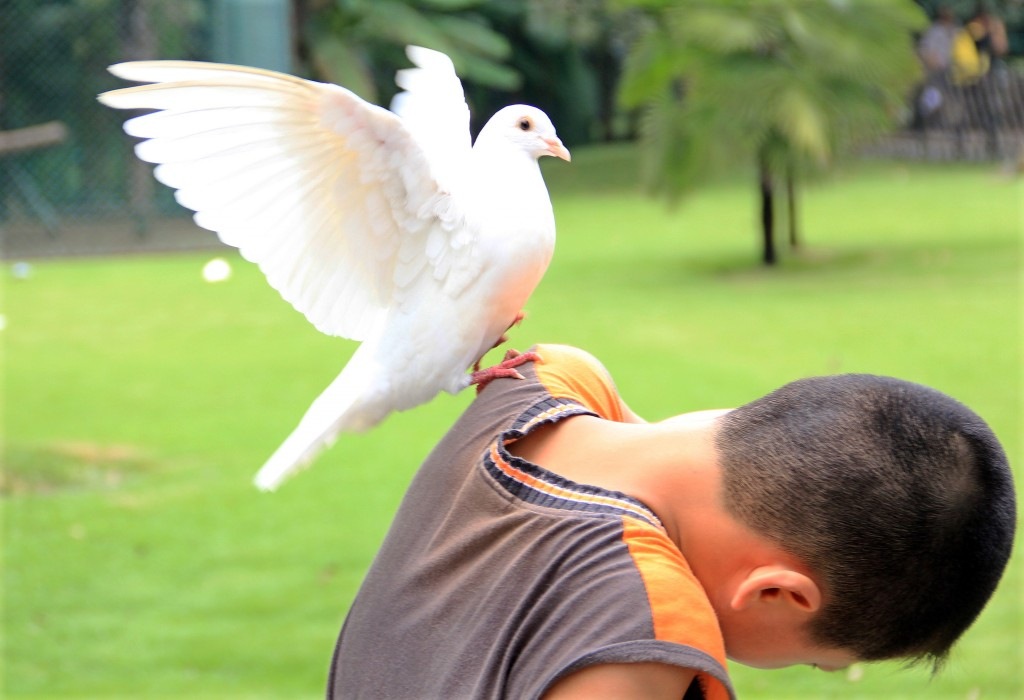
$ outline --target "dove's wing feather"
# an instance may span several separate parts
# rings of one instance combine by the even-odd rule
[[[415,67],[399,70],[395,79],[402,91],[392,99],[391,110],[400,117],[431,163],[439,186],[455,194],[471,192],[476,184],[472,147],[469,130],[470,112],[465,100],[463,88],[450,57],[440,52],[416,46],[408,46],[405,51]],[[428,263],[435,279],[442,281],[445,294],[456,297],[481,274],[483,263],[476,248],[480,232],[457,197],[438,200],[435,206],[439,225],[433,226],[428,235],[425,251],[405,244],[401,255],[406,264],[405,279],[411,278],[416,266]]]
[[[452,268],[466,276],[473,265],[458,264],[459,250],[465,249],[465,216],[449,186],[442,190],[430,157],[442,152],[428,153],[420,143],[430,141],[425,132],[415,138],[395,114],[365,102],[343,88],[262,70],[208,63],[151,61],[119,64],[110,69],[117,76],[150,84],[104,93],[100,101],[117,108],[162,110],[129,120],[124,128],[132,135],[145,139],[135,149],[141,159],[158,164],[155,177],[175,189],[178,202],[196,212],[195,220],[261,267],[271,285],[323,332],[363,341],[375,323],[421,276],[428,275],[441,287]],[[468,153],[468,126],[463,119],[464,147]],[[455,130],[449,129],[441,141],[449,139]],[[454,157],[464,158],[459,145]]]
[[[391,103],[391,110],[401,118],[412,135],[434,165],[437,178],[442,187],[459,188],[459,180],[464,174],[471,147],[469,127],[470,111],[466,103],[462,85],[448,56],[437,51],[410,45],[405,51],[415,67],[398,71],[394,80],[403,91],[396,94]]]
[[[280,90],[290,82],[294,88],[303,89],[308,81],[294,76],[258,68],[217,63],[176,60],[159,60],[157,61],[138,61],[115,64],[107,68],[113,75],[126,80],[143,83],[179,82],[200,81],[207,82],[218,77],[226,78],[234,85],[274,83]]]

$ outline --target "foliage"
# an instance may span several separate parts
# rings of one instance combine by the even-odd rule
[[[635,31],[635,13],[617,11],[609,0],[456,0],[448,3],[425,0],[303,0],[299,55],[306,57],[312,75],[344,85],[371,101],[386,105],[394,93],[393,71],[408,64],[400,48],[412,42],[450,53],[464,83],[477,129],[496,110],[514,101],[538,105],[552,117],[563,140],[570,145],[625,137],[630,131],[615,100],[625,43]]]
[[[394,93],[393,71],[408,64],[400,49],[409,42],[439,49],[451,55],[464,84],[473,112],[475,129],[495,111],[511,102],[527,102],[543,108],[553,119],[563,140],[572,145],[621,136],[626,132],[614,100],[625,39],[635,28],[630,13],[615,12],[607,0],[462,0],[438,3],[426,0],[338,0],[334,2],[305,2],[302,25],[300,54],[308,57],[312,72],[320,78],[344,85],[371,101],[386,105]]]
[[[400,50],[406,45],[415,44],[442,51],[451,57],[459,73],[467,79],[492,88],[508,90],[518,87],[520,80],[519,74],[504,63],[512,51],[506,38],[494,30],[481,10],[486,0],[336,0],[332,2],[306,3],[301,36],[313,70],[322,79],[345,86],[371,102],[384,103],[394,92],[393,76],[395,68],[408,65]]]
[[[891,128],[904,110],[907,93],[920,72],[910,41],[911,31],[924,25],[924,14],[909,1],[849,0],[802,2],[791,0],[725,0],[716,4],[698,0],[634,0],[622,4],[644,9],[650,19],[647,30],[630,50],[622,92],[624,105],[645,110],[640,131],[646,154],[644,175],[651,188],[674,201],[722,164],[756,160],[761,164],[762,189],[772,175],[794,167],[804,169],[823,168],[858,144]]]
[[[776,166],[794,157],[807,165],[825,165],[853,146],[890,128],[904,108],[907,91],[919,74],[910,44],[910,31],[923,25],[921,13],[910,3],[855,0],[824,2],[794,2],[790,0],[729,0],[713,4],[698,0],[667,3],[642,0],[633,4],[649,10],[652,21],[647,32],[630,52],[621,98],[628,107],[646,107],[642,133],[649,154],[649,175],[658,190],[672,197],[678,196],[708,167],[724,160],[750,156],[766,146]]]
[[[344,362],[353,345],[318,333],[268,286],[256,267],[229,253],[235,275],[219,285],[202,282],[201,268],[213,253],[34,261],[31,272],[0,269],[4,295],[5,464],[3,474],[3,696],[22,700],[63,697],[322,698],[330,652],[345,612],[416,466],[472,397],[468,391],[392,417],[367,435],[345,436],[317,464],[273,495],[257,493],[249,482],[255,470]],[[521,349],[538,341],[576,343],[603,359],[632,408],[653,420],[688,410],[737,405],[798,376],[848,370],[891,374],[937,387],[966,402],[992,423],[1016,465],[1024,458],[1021,430],[1019,185],[980,167],[877,164],[844,170],[807,196],[806,217],[822,230],[814,256],[787,259],[773,275],[745,266],[748,218],[743,182],[717,183],[685,209],[672,214],[637,192],[627,176],[636,164],[631,145],[577,150],[572,166],[545,164],[559,225],[559,249],[510,344]],[[1018,555],[996,597],[938,678],[871,664],[857,681],[804,668],[769,673],[734,666],[740,697],[748,700],[1021,697],[1021,674],[1007,673],[1007,650],[1020,649],[1023,560]]]
[[[507,104],[521,102],[535,105],[546,111],[556,125],[560,136],[570,147],[589,139],[590,126],[596,117],[596,77],[587,63],[583,46],[577,41],[579,37],[573,29],[574,21],[563,14],[563,5],[553,4],[550,8],[552,21],[548,23],[535,21],[542,3],[521,0],[517,2],[489,2],[485,9],[492,26],[510,41],[513,48],[508,60],[521,77],[521,85],[512,91],[497,91],[467,81],[466,90],[478,128],[493,113]]]
[[[565,139],[574,144],[630,138],[634,135],[632,122],[618,104],[616,99],[626,47],[639,30],[638,24],[642,19],[639,12],[617,9],[612,0],[528,0],[523,24],[528,46],[533,45],[536,51],[549,55],[544,62],[549,69],[536,76],[534,83],[553,97],[552,112]]]

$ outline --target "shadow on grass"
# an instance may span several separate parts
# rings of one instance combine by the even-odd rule
[[[609,286],[619,284],[631,287],[663,288],[667,286],[712,283],[770,283],[777,281],[873,280],[883,277],[911,280],[920,275],[947,273],[955,276],[964,271],[1015,265],[1014,254],[1003,245],[972,242],[959,244],[930,244],[822,246],[808,246],[783,252],[776,266],[767,266],[759,262],[756,252],[724,251],[692,253],[682,252],[659,254],[644,252],[632,258],[579,261],[573,273]]]
[[[13,497],[71,491],[105,491],[119,488],[128,478],[156,471],[157,463],[137,448],[127,445],[103,445],[87,442],[61,442],[39,447],[10,447],[6,450],[4,467],[0,475],[0,497]]]

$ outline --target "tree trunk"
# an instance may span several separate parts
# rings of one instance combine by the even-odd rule
[[[800,241],[798,231],[798,219],[796,202],[795,181],[795,174],[792,165],[788,165],[786,173],[787,200],[789,245],[791,249],[795,250],[800,248]]]
[[[759,171],[761,203],[761,220],[763,245],[762,252],[762,263],[767,266],[774,266],[777,262],[777,258],[774,237],[774,186],[771,169],[763,149],[759,156]]]
[[[598,120],[601,127],[601,141],[610,142],[615,140],[617,136],[615,126],[616,116],[618,112],[617,89],[621,72],[621,59],[615,48],[615,41],[611,23],[603,22],[600,41],[595,52],[593,61],[597,66],[598,100]]]
[[[150,19],[152,0],[122,0],[121,11],[125,22],[121,49],[126,60],[144,60],[157,58],[157,38]],[[128,201],[136,234],[140,237],[145,236],[155,215],[153,166],[136,158],[133,153],[127,151],[128,165]]]

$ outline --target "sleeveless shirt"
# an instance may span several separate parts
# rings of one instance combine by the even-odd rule
[[[735,697],[727,674],[723,639],[709,600],[681,554],[648,506],[627,495],[571,481],[511,454],[506,446],[540,426],[585,413],[622,421],[622,405],[610,376],[595,358],[580,350],[556,344],[535,347],[542,360],[519,367],[526,380],[497,379],[484,389],[419,468],[345,620],[332,659],[327,697],[341,699],[434,700],[539,698],[561,677],[596,663],[659,662],[694,669],[698,674],[685,699],[724,700]]]

